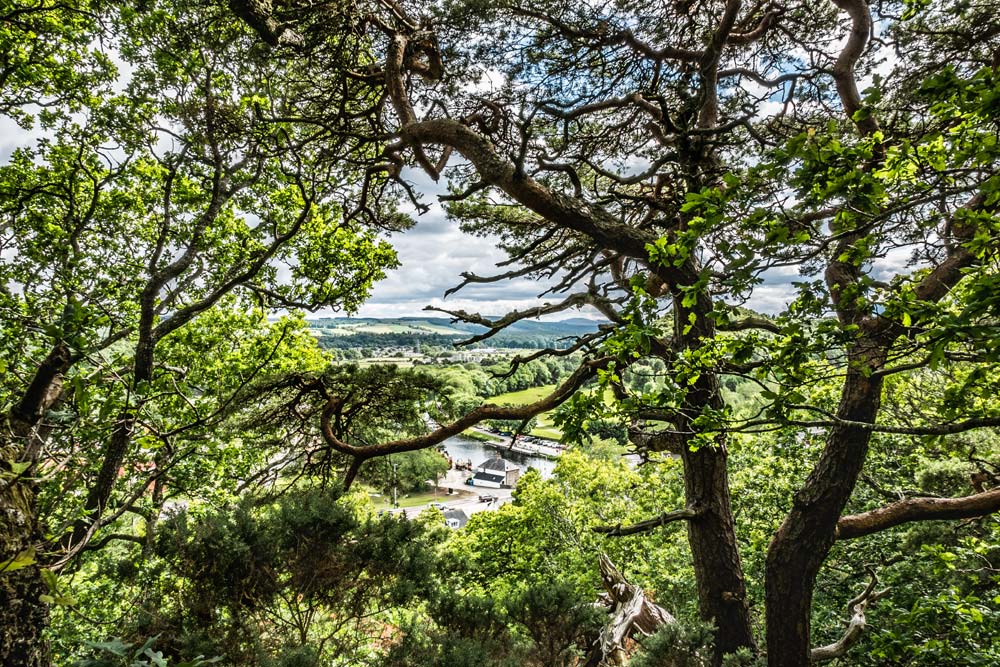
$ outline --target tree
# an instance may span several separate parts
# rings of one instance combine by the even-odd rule
[[[296,490],[276,499],[249,498],[217,511],[178,513],[165,520],[155,548],[162,574],[152,581],[144,603],[151,614],[129,614],[129,634],[158,636],[157,647],[173,660],[199,654],[224,656],[230,665],[299,664],[306,660],[334,665],[370,665],[371,646],[385,631],[385,618],[393,619],[419,596],[427,597],[438,569],[434,548],[445,529],[439,521],[426,524],[396,516],[375,517],[368,498],[340,496],[334,490]]]
[[[419,450],[412,452],[407,452],[371,461],[360,474],[361,479],[371,484],[384,493],[406,493],[422,490],[428,487],[428,481],[435,485],[438,478],[447,473],[449,466],[447,459],[437,450]]]
[[[0,623],[4,624],[0,661],[14,665],[45,665],[46,587],[41,568],[57,572],[86,549],[119,537],[114,524],[134,508],[144,515],[150,539],[168,487],[185,488],[181,472],[191,460],[213,453],[212,433],[242,400],[242,390],[265,372],[305,370],[324,362],[299,321],[266,322],[277,309],[355,308],[395,256],[370,225],[394,229],[405,222],[390,209],[369,202],[362,212],[351,210],[354,158],[370,151],[369,144],[315,133],[292,120],[297,107],[325,102],[304,96],[296,72],[260,58],[250,29],[219,12],[188,17],[192,4],[146,3],[141,11],[79,2],[5,9],[0,40],[22,45],[5,51],[1,109],[27,125],[32,103],[48,133],[34,145],[19,147],[0,170],[0,310],[3,319],[0,454]],[[125,91],[117,94],[108,52],[91,52],[103,38],[132,69]],[[61,494],[61,501],[38,504],[38,479],[50,479],[42,491]],[[211,373],[194,364],[198,344],[203,361],[221,362]],[[296,354],[294,363],[273,363],[287,354]],[[52,39],[27,39],[40,31]]]
[[[955,362],[981,369],[970,386],[980,386],[996,363],[997,147],[996,19],[986,9],[961,3],[867,3],[860,0],[836,0],[829,4],[747,5],[737,1],[664,4],[656,7],[552,3],[453,3],[419,11],[399,2],[351,9],[380,58],[363,73],[385,103],[371,117],[398,141],[386,145],[381,168],[401,181],[400,165],[408,161],[437,179],[446,169],[455,189],[445,199],[470,229],[498,234],[514,268],[495,276],[466,275],[464,284],[560,276],[551,292],[561,300],[494,319],[455,310],[451,316],[499,331],[518,320],[590,304],[615,326],[577,345],[614,356],[598,373],[633,419],[632,438],[641,451],[674,451],[684,463],[685,507],[673,515],[687,524],[701,616],[715,625],[715,662],[740,649],[758,651],[731,506],[727,439],[735,432],[823,430],[824,444],[768,547],[765,590],[767,661],[775,667],[808,665],[815,580],[835,543],[887,529],[898,522],[977,515],[998,509],[996,489],[936,504],[907,499],[852,516],[843,516],[867,461],[873,433],[941,437],[1000,424],[997,412],[966,404],[951,412],[930,411],[908,426],[880,410],[885,378]],[[763,280],[797,267],[797,294],[775,319],[739,316],[733,307],[761,294]],[[763,404],[758,414],[741,419],[722,400],[720,376],[743,376],[758,383]],[[642,357],[659,358],[667,367],[665,387],[650,394],[631,394],[619,379],[630,363]],[[365,451],[336,446],[357,457],[432,444],[449,430]],[[293,30],[309,8],[288,2],[267,18]],[[805,401],[805,389],[822,381],[835,386],[837,407]],[[846,652],[856,633],[814,656],[826,659]],[[496,86],[464,87],[488,75]]]
[[[556,2],[358,3],[342,7],[306,2],[178,2],[122,8],[69,2],[3,10],[3,112],[25,123],[31,104],[62,106],[37,116],[50,133],[37,148],[18,151],[2,173],[3,430],[0,547],[1,658],[19,665],[44,663],[41,559],[56,568],[115,535],[112,525],[150,489],[154,511],[171,470],[197,457],[197,445],[237,403],[264,410],[314,419],[294,443],[350,484],[366,460],[430,447],[484,419],[525,419],[568,402],[581,424],[608,411],[579,389],[595,378],[616,396],[613,417],[629,421],[629,439],[644,458],[674,453],[683,468],[683,506],[627,525],[598,526],[610,538],[644,534],[676,520],[686,524],[699,616],[714,627],[712,662],[739,651],[760,654],[751,603],[764,597],[767,662],[782,667],[842,656],[860,636],[856,621],[838,641],[811,651],[817,579],[853,540],[871,540],[909,523],[983,516],[1000,507],[995,468],[945,499],[867,493],[858,482],[883,471],[874,452],[894,438],[905,453],[932,437],[947,443],[1000,425],[994,394],[997,373],[998,25],[988,4],[848,1],[775,5],[713,0],[644,7]],[[262,395],[256,382],[286,341],[278,328],[238,374],[209,387],[187,385],[168,357],[191,358],[176,343],[225,308],[354,306],[393,256],[369,227],[400,228],[390,196],[408,196],[423,210],[405,166],[450,179],[449,211],[472,232],[496,234],[510,257],[500,275],[466,274],[462,286],[522,277],[555,280],[542,305],[494,318],[455,310],[451,317],[487,327],[483,341],[518,321],[586,305],[601,311],[610,324],[567,348],[526,354],[514,367],[542,357],[584,352],[584,363],[549,395],[526,407],[479,406],[462,415],[443,409],[442,388],[417,376],[354,382],[310,365],[287,365]],[[740,548],[732,505],[730,443],[771,432],[809,468],[791,489],[774,489],[775,521],[761,574],[746,568],[755,556]],[[46,542],[35,496],[38,474],[69,461],[64,527]],[[888,382],[921,383],[944,369],[947,392],[903,415],[882,405]],[[773,319],[741,311],[792,269],[799,273],[795,296]],[[113,35],[120,55],[135,68],[126,95],[115,95],[109,60],[92,54],[99,37]],[[721,386],[727,375],[758,386],[753,411],[727,404]],[[631,367],[647,360],[663,364],[663,381],[648,387],[627,382]],[[869,583],[850,606],[857,619],[880,591]],[[422,409],[442,409],[442,425],[428,432]],[[402,434],[388,427],[391,414],[403,416]],[[201,340],[222,339],[200,326]]]
[[[489,428],[500,433],[510,435],[517,433],[518,434],[529,433],[538,426],[538,421],[536,417],[532,417],[526,420],[517,421],[509,420],[487,420],[483,423]]]

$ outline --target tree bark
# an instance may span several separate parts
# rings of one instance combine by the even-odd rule
[[[737,543],[730,501],[727,470],[728,453],[724,440],[711,447],[702,447],[695,451],[685,450],[682,456],[685,473],[685,493],[688,504],[698,507],[699,515],[688,522],[688,539],[692,554],[701,618],[716,624],[714,665],[721,664],[722,657],[743,648],[755,648],[743,571]]]
[[[769,667],[805,667],[810,664],[810,619],[813,591],[817,575],[836,538],[837,523],[861,472],[871,438],[871,430],[854,424],[840,424],[831,428],[819,460],[801,489],[794,495],[792,507],[768,548],[765,576],[767,655]],[[836,416],[849,422],[872,423],[881,405],[882,377],[870,373],[884,361],[884,351],[871,341],[861,340],[849,352],[849,366]]]
[[[721,409],[724,405],[716,373],[704,371],[690,388],[684,408],[685,417],[679,430],[689,434],[681,450],[684,472],[686,505],[698,511],[697,516],[688,521],[688,539],[692,554],[701,618],[716,625],[714,665],[720,665],[723,657],[742,648],[756,649],[747,597],[744,574],[736,536],[728,483],[728,452],[725,434],[719,434],[711,445],[691,446],[695,430],[690,422],[706,408]],[[682,304],[682,298],[674,297],[678,331],[674,334],[688,347],[696,346],[700,340],[711,340],[715,334],[713,322],[707,315],[713,310],[710,296],[702,293],[694,306],[695,321],[685,335],[689,312]]]
[[[8,562],[18,557],[28,558],[35,544],[41,542],[42,536],[37,520],[33,485],[27,481],[14,481],[6,479],[0,481],[0,665],[7,667],[41,667],[48,664],[48,647],[42,636],[49,621],[48,607],[39,598],[47,589],[40,575],[39,565],[34,564],[14,570]],[[5,478],[10,472],[10,463],[18,458],[13,455],[17,447],[9,440],[0,450],[3,462],[0,466]]]
[[[1000,487],[972,495],[955,498],[910,498],[863,513],[841,517],[838,522],[836,538],[840,540],[857,538],[879,532],[904,523],[919,521],[958,519],[982,517],[1000,510]]]
[[[39,366],[28,388],[0,426],[0,630],[0,665],[7,667],[43,667],[49,664],[49,648],[43,634],[49,623],[48,607],[39,597],[48,592],[35,559],[35,547],[44,540],[35,503],[35,467],[41,448],[39,425],[45,413],[59,398],[62,392],[62,376],[72,363],[66,345],[58,342]],[[18,566],[14,561],[28,562],[26,566]]]

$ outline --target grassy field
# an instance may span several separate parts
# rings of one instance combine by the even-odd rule
[[[546,385],[503,394],[487,399],[486,403],[494,404],[523,405],[535,402],[545,397],[555,389],[557,385]],[[555,440],[560,440],[562,436],[562,431],[553,425],[550,411],[538,414],[538,425],[529,433],[533,436]]]
[[[556,385],[545,385],[520,391],[501,394],[486,400],[485,403],[496,404],[525,405],[537,401],[551,393],[556,387]]]
[[[463,432],[461,436],[476,440],[486,442],[503,442],[504,438],[493,434],[487,433],[470,428]]]
[[[523,405],[535,402],[550,394],[556,387],[556,385],[546,385],[503,394],[487,399],[486,403],[494,404]],[[562,437],[562,431],[552,423],[552,412],[545,412],[538,415],[538,426],[531,431],[530,435],[559,441]],[[610,405],[614,401],[612,392],[609,390],[605,392],[604,399],[605,404]]]
[[[431,502],[439,502],[445,504],[473,494],[465,491],[456,494],[449,495],[443,490],[439,490],[437,494],[432,491],[406,494],[398,496],[398,504],[400,508],[407,508],[425,505]],[[393,508],[391,494],[378,495],[372,494],[372,498],[375,508],[379,510]]]
[[[457,329],[432,323],[420,322],[412,323],[367,323],[345,324],[336,326],[320,327],[316,330],[335,336],[359,334],[436,334],[454,336],[467,336],[467,332]]]

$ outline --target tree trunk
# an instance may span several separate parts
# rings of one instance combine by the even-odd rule
[[[685,407],[685,416],[679,430],[690,435],[685,440],[681,453],[684,470],[686,507],[698,509],[699,514],[688,522],[688,538],[692,554],[701,618],[716,625],[714,665],[721,664],[723,656],[744,648],[756,650],[746,592],[745,579],[737,542],[728,486],[728,452],[725,434],[719,434],[711,445],[704,444],[691,448],[694,429],[690,422],[706,408],[719,409],[723,406],[718,376],[704,370],[688,392]],[[707,294],[701,294],[695,307],[696,321],[687,334],[683,333],[688,323],[688,310],[683,307],[681,298],[675,298],[675,311],[677,315],[677,334],[687,347],[695,348],[701,339],[712,340],[715,328],[707,314],[712,311],[712,304]]]
[[[49,619],[47,606],[39,598],[48,591],[40,575],[39,565],[34,564],[16,569],[9,563],[15,559],[30,559],[34,547],[42,538],[35,513],[33,484],[22,477],[15,480],[10,466],[20,458],[16,440],[8,440],[0,449],[0,565],[0,665],[7,667],[40,667],[48,664],[48,647],[42,636]]]
[[[97,479],[90,488],[84,507],[86,515],[75,522],[72,531],[63,539],[63,546],[66,550],[83,547],[81,542],[89,541],[109,502],[121,469],[131,445],[136,422],[135,409],[129,404],[131,392],[125,406],[120,412],[103,456]],[[153,313],[152,298],[144,292],[142,300],[143,314],[140,321],[139,334],[133,366],[131,391],[139,388],[152,380],[155,344],[152,333]]]
[[[836,525],[856,484],[866,457],[871,436],[871,429],[840,423],[831,428],[819,460],[803,486],[794,496],[792,508],[769,546],[766,563],[766,621],[768,666],[773,667],[806,667],[810,662],[810,619],[813,590],[817,575],[835,540]],[[849,366],[836,416],[843,420],[872,424],[880,407],[882,381],[880,377],[871,377],[871,371],[881,365],[885,353],[874,344],[864,341],[855,345],[849,354]]]
[[[702,447],[693,452],[686,449],[682,455],[685,473],[686,506],[698,508],[699,515],[688,521],[688,538],[692,554],[701,618],[716,625],[714,664],[719,665],[723,656],[734,652],[741,648],[755,648],[744,578],[736,537],[730,502],[727,472],[728,453],[724,442],[720,442],[714,447]]]
[[[43,634],[49,623],[48,607],[39,597],[48,592],[35,559],[35,547],[42,542],[43,535],[38,522],[34,483],[35,468],[41,448],[40,422],[45,413],[62,396],[62,376],[71,364],[68,348],[59,342],[39,366],[31,382],[21,398],[0,423],[0,665],[7,667],[40,667],[49,665],[49,650]]]

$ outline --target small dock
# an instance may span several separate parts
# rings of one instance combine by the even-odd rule
[[[512,438],[506,437],[500,441],[483,441],[482,445],[502,451],[507,451],[554,460],[558,458],[565,450],[564,446],[556,441],[546,440],[532,436],[519,436],[512,445]],[[489,434],[496,437],[494,433]]]

